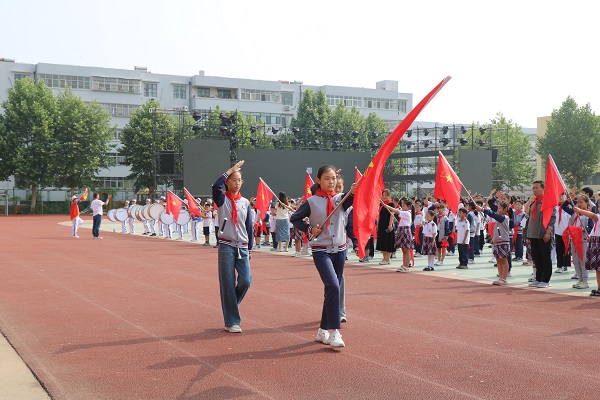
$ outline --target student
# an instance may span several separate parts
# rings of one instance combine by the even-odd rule
[[[434,271],[434,264],[436,252],[436,244],[437,226],[434,220],[435,216],[435,212],[432,210],[428,210],[425,214],[425,222],[422,229],[423,235],[422,254],[428,256],[428,266],[423,269],[425,271]]]
[[[421,254],[423,237],[422,230],[422,226],[424,223],[423,206],[420,201],[415,201],[415,217],[413,222],[414,230],[414,243],[415,241],[414,250],[414,256],[418,258]]]
[[[523,261],[523,230],[526,220],[526,215],[523,211],[523,203],[521,200],[517,200],[513,203],[514,207],[515,218],[514,223],[517,229],[517,233],[515,238],[515,257],[513,261]]]
[[[566,201],[566,197],[563,193],[559,198],[559,205],[555,207],[557,217],[556,218],[556,222],[554,227],[555,243],[557,267],[555,273],[568,273],[568,268],[571,264],[571,254],[569,248],[565,248],[565,246],[562,235],[569,224],[569,214],[562,208],[562,204]]]
[[[70,217],[72,221],[73,229],[73,238],[79,238],[78,234],[78,230],[81,225],[83,221],[80,217],[79,208],[79,204],[87,199],[88,193],[87,187],[84,193],[78,200],[77,196],[72,196],[71,200]]]
[[[315,239],[310,240],[313,259],[324,286],[325,296],[320,325],[315,340],[329,345],[333,348],[344,347],[345,344],[339,331],[341,326],[340,305],[340,284],[343,276],[346,253],[346,236],[344,232],[344,211],[352,205],[356,184],[351,185],[350,194],[339,209],[333,213],[335,206],[340,203],[344,195],[335,193],[337,176],[335,167],[328,165],[319,167],[316,180],[319,188],[291,217],[292,224]],[[332,215],[328,222],[324,222],[328,215]],[[309,222],[304,221],[308,216]]]
[[[468,203],[468,210],[467,219],[470,224],[469,236],[468,257],[468,263],[473,264],[475,255],[475,249],[478,248],[478,241],[476,236],[479,231],[480,218],[478,213],[476,209],[477,205],[472,201]]]
[[[290,212],[292,209],[289,204],[288,197],[285,192],[279,192],[279,199],[276,210],[276,219],[277,241],[278,242],[277,251],[282,252],[288,252],[288,243],[290,240],[290,227],[289,220]]]
[[[218,222],[214,230],[220,229],[218,247],[218,267],[221,301],[224,320],[226,330],[231,333],[242,333],[239,306],[249,289],[252,279],[250,269],[249,255],[253,246],[253,223],[250,210],[250,202],[245,198],[241,196],[240,190],[243,183],[242,176],[240,169],[244,163],[242,159],[216,180],[212,187],[213,200],[218,208]]]
[[[409,272],[409,267],[411,260],[410,250],[413,249],[413,239],[411,229],[414,209],[410,200],[406,198],[402,198],[400,201],[400,209],[393,208],[386,205],[384,206],[392,213],[399,216],[398,227],[396,231],[395,241],[394,245],[396,249],[401,248],[403,256],[402,265],[395,272]]]
[[[450,234],[448,220],[446,216],[445,209],[443,205],[439,205],[437,209],[437,230],[436,243],[437,255],[438,261],[433,265],[438,266],[442,266],[445,258],[447,245],[444,241]]]
[[[499,279],[492,282],[493,285],[502,286],[507,286],[507,281],[506,280],[509,272],[508,259],[510,256],[510,236],[511,222],[508,216],[508,211],[509,207],[507,203],[502,200],[498,205],[498,212],[495,212],[488,208],[483,209],[479,206],[476,208],[478,212],[482,212],[486,215],[496,220],[492,236],[493,250],[493,254],[496,259]]]
[[[211,211],[211,207],[209,203],[205,203],[203,213],[203,232],[205,239],[204,246],[210,246],[210,234],[211,226],[214,226],[213,212]]]
[[[471,225],[467,218],[468,212],[466,208],[462,207],[458,211],[456,222],[457,243],[459,260],[459,265],[455,268],[460,269],[468,269],[468,250],[470,239],[470,227]]]
[[[275,206],[271,205],[270,208],[269,219],[272,242],[272,246],[271,251],[277,251],[277,240],[276,231],[277,233],[276,224],[276,215],[277,211]]]
[[[99,193],[95,193],[93,197],[93,201],[92,201],[90,206],[92,211],[93,217],[93,225],[92,229],[93,239],[103,239],[100,235],[100,227],[102,219],[103,211],[103,205],[110,202],[112,197],[112,193],[108,195],[106,203],[99,199]]]
[[[563,235],[567,234],[570,240],[570,246],[573,264],[578,282],[571,286],[576,289],[584,289],[589,288],[588,279],[588,272],[586,268],[586,253],[588,246],[588,241],[589,235],[594,227],[594,220],[584,215],[580,215],[574,212],[573,206],[570,202],[564,201],[561,208],[570,216],[567,227]],[[577,200],[577,207],[583,210],[590,211],[590,198],[586,195],[580,195],[575,197],[575,194],[572,194],[572,198]],[[581,236],[582,245],[579,249],[573,239],[577,236]],[[583,229],[585,226],[585,232]]]
[[[588,217],[594,221],[594,226],[590,233],[588,241],[588,245],[585,258],[585,267],[587,271],[594,270],[596,275],[597,289],[591,291],[590,296],[593,297],[600,297],[600,229],[598,225],[599,214],[577,207],[573,209],[579,215]]]
[[[253,218],[254,238],[255,248],[259,249],[260,248],[262,228],[262,218],[260,210],[256,209],[255,202],[251,200],[251,208],[253,212]]]

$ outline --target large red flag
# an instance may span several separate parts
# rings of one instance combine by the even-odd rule
[[[199,209],[198,204],[196,200],[184,186],[184,190],[185,196],[188,202],[188,207],[190,211],[190,212],[199,217],[202,217],[202,213]]]
[[[358,182],[363,175],[362,174],[356,166],[355,167],[355,182]]]
[[[548,155],[548,159],[546,171],[545,184],[545,188],[541,207],[541,211],[543,216],[542,222],[545,229],[548,225],[552,215],[552,211],[559,203],[559,196],[567,191],[566,186],[557,168],[551,155]]]
[[[308,171],[306,173],[304,188],[304,194],[305,200],[312,196],[311,188],[314,184],[314,182]]]
[[[440,150],[439,154],[434,192],[434,197],[446,201],[451,211],[456,214],[458,210],[458,206],[460,202],[460,193],[463,185],[458,177]]]
[[[263,218],[269,212],[270,208],[270,204],[271,200],[275,194],[263,180],[259,177],[259,182],[256,197],[255,205],[256,209],[260,211]],[[263,231],[265,228],[263,225]]]
[[[177,221],[180,213],[181,207],[183,206],[183,202],[179,197],[169,190],[167,196],[166,213],[169,214],[173,215],[173,216],[176,222]]]
[[[378,207],[381,197],[381,192],[384,188],[383,177],[383,169],[388,158],[403,135],[411,125],[422,110],[442,88],[450,79],[449,75],[437,85],[404,119],[390,134],[381,147],[367,168],[362,178],[359,182],[355,192],[353,204],[353,216],[354,232],[358,241],[358,251],[359,257],[363,258],[365,254],[365,246],[369,239],[373,230],[378,212]]]

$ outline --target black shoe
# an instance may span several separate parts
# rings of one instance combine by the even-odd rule
[[[157,234],[155,233],[153,233],[149,236],[157,236]]]
[[[436,270],[432,267],[427,267],[423,268],[423,271],[432,271]]]

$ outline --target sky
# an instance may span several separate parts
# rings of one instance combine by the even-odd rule
[[[550,115],[570,95],[580,106],[589,103],[594,112],[600,113],[600,93],[598,82],[600,54],[598,50],[600,1],[462,1],[420,0],[364,1],[313,0],[291,1],[274,0],[234,1],[174,0],[102,0],[30,0],[25,3],[12,0],[0,0],[2,19],[0,26],[0,56],[26,63],[49,63],[131,69],[135,66],[144,66],[154,73],[192,76],[203,70],[207,75],[251,79],[301,81],[308,85],[331,85],[374,88],[378,80],[398,80],[399,91],[412,93],[414,106],[447,75],[453,78],[419,116],[417,120],[444,123],[485,123],[500,113],[523,127],[536,128],[538,117]]]

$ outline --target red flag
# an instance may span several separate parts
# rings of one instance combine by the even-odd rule
[[[276,195],[260,177],[256,196],[255,205],[256,209],[261,212],[261,218],[265,216],[269,212],[270,208],[269,206],[272,198]]]
[[[190,211],[190,212],[199,217],[202,217],[202,213],[199,209],[198,204],[196,200],[184,186],[184,192],[188,203],[188,207]]]
[[[358,182],[363,175],[362,174],[356,166],[355,167],[355,182]]]
[[[585,254],[583,254],[583,228],[580,226],[568,226],[564,232],[562,236],[565,246],[565,256],[568,252],[569,248],[569,241],[572,240],[577,254],[573,254],[572,257],[578,256],[582,262]]]
[[[434,192],[434,197],[446,201],[450,210],[454,213],[458,213],[458,206],[460,202],[460,193],[463,185],[458,177],[441,152],[439,152],[438,162]]]
[[[177,221],[180,213],[181,207],[183,206],[183,202],[179,197],[169,190],[167,196],[166,213],[169,214],[173,215],[173,216],[176,222]]]
[[[403,120],[390,134],[381,147],[367,168],[355,191],[353,211],[354,231],[358,241],[358,253],[360,258],[365,257],[365,247],[373,231],[378,212],[378,205],[381,198],[381,192],[384,188],[383,177],[383,169],[388,158],[404,134],[422,110],[442,88],[450,79],[449,75],[437,85]]]
[[[306,175],[304,187],[304,194],[305,200],[312,196],[311,188],[314,184],[314,182],[311,177],[308,171],[307,170]]]
[[[557,168],[551,155],[548,155],[548,161],[546,171],[545,184],[545,188],[541,207],[541,211],[543,216],[542,222],[545,229],[548,225],[552,215],[552,211],[559,203],[559,196],[567,191],[566,186]]]

